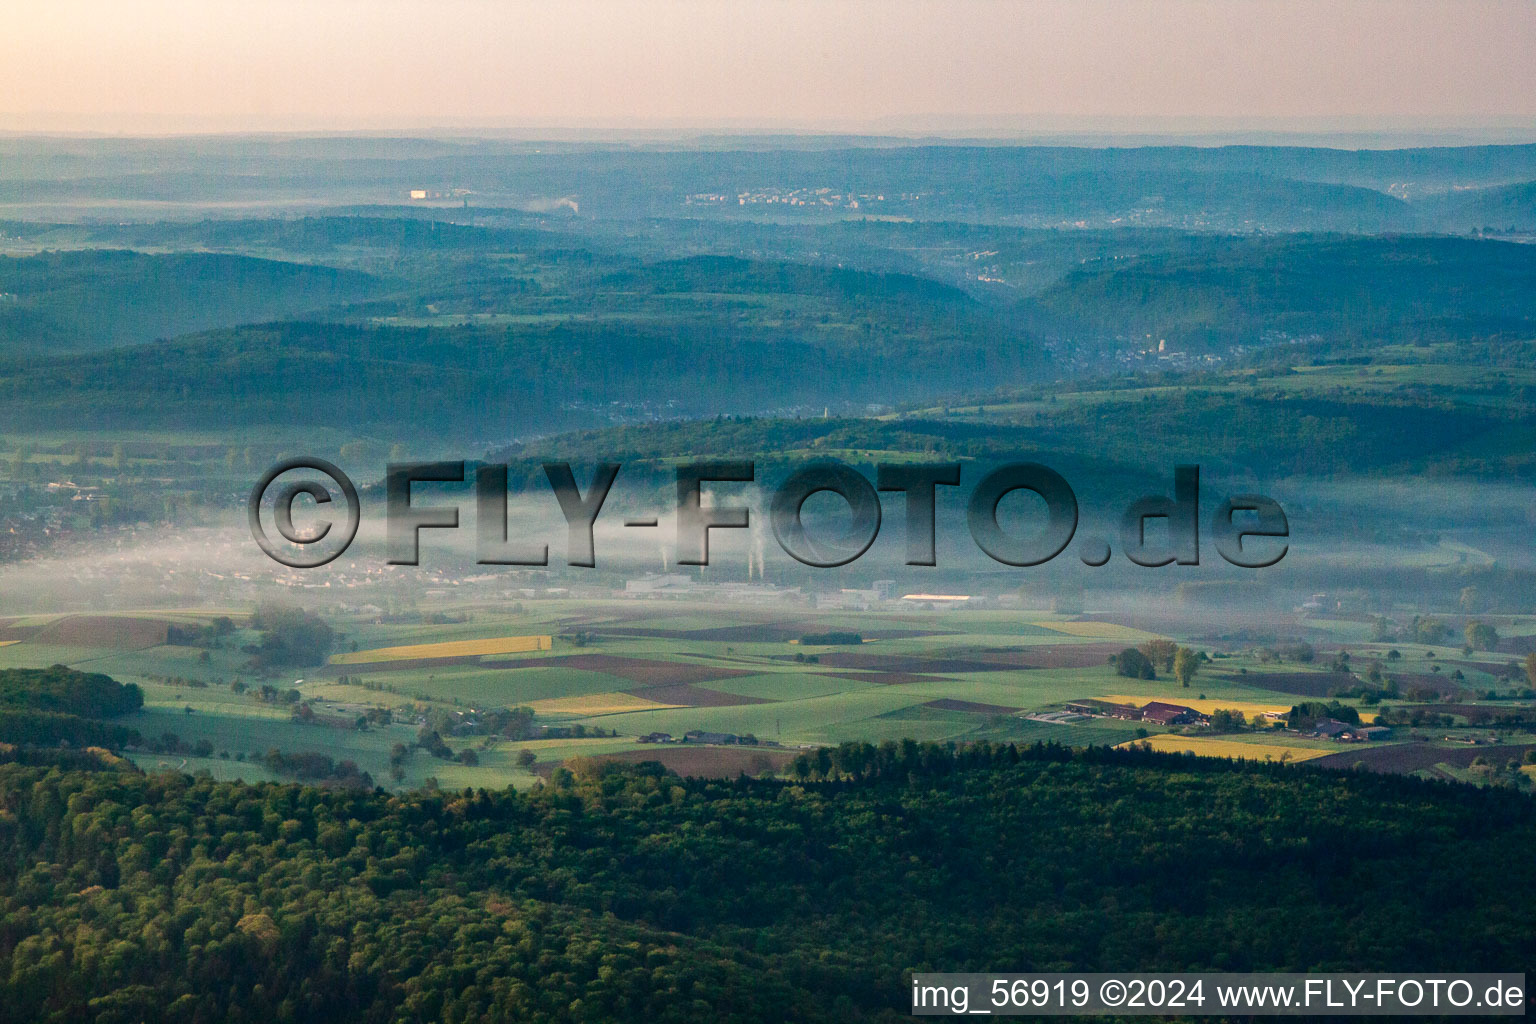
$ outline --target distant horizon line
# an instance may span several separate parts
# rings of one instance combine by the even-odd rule
[[[757,131],[665,132],[660,130],[619,132],[513,133],[425,127],[349,129],[252,129],[135,131],[0,128],[0,140],[165,143],[207,141],[390,141],[470,145],[475,143],[526,146],[579,146],[723,148],[732,143],[767,147],[843,143],[850,148],[958,147],[1095,149],[1177,147],[1188,148],[1255,147],[1360,150],[1502,147],[1536,146],[1536,128],[1517,134],[1493,134],[1466,132],[1328,131],[1240,131],[1178,132],[1169,131],[1119,132],[1093,131],[1010,134],[901,134],[849,131]]]
[[[1519,145],[1536,143],[1536,119],[1518,116],[1418,117],[1409,115],[1281,116],[1266,117],[1187,115],[1127,116],[1018,115],[1014,116],[922,115],[819,121],[746,117],[730,118],[521,117],[463,119],[402,119],[400,123],[336,124],[217,124],[208,119],[170,115],[0,112],[0,137],[89,139],[306,138],[396,138],[540,143],[643,143],[705,141],[727,139],[792,140],[846,139],[909,144],[926,142],[994,144],[1082,144],[1086,141],[1152,143],[1222,144],[1218,140],[1307,139],[1369,143],[1358,148],[1402,148],[1413,145]]]

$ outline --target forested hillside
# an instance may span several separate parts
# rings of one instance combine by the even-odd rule
[[[648,767],[581,765],[540,792],[384,794],[0,765],[0,998],[13,1019],[35,1021],[622,1021],[905,1020],[908,970],[1422,970],[1443,968],[1450,949],[1460,970],[1505,970],[1536,953],[1536,933],[1517,894],[1536,886],[1530,859],[1508,855],[1536,840],[1536,803],[1506,793],[1278,766],[1246,767],[1135,753],[905,744],[823,751],[800,771],[863,781],[690,783]]]
[[[45,669],[0,668],[0,744],[88,746],[95,745],[118,747],[138,739],[136,731],[120,724],[103,721],[136,712],[143,704],[142,692],[135,683],[122,684],[104,674],[80,672],[59,664]]]
[[[1536,180],[1513,184],[1453,192],[1437,198],[1430,203],[1445,230],[1464,232],[1490,230],[1496,232],[1516,231],[1529,232],[1536,230]]]
[[[193,252],[157,255],[126,251],[80,250],[44,253],[26,258],[0,257],[0,353],[95,349],[141,342],[217,327],[281,318],[360,299],[379,291],[383,283],[357,272],[231,255]]]
[[[1082,330],[1144,346],[1164,341],[1178,349],[1212,350],[1239,344],[1249,346],[1320,334],[1337,344],[1403,342],[1425,335],[1479,338],[1508,333],[1529,337],[1536,329],[1536,247],[1501,242],[1444,238],[1301,238],[1257,239],[1229,249],[1191,256],[1153,256],[1071,274],[1038,297],[1038,305],[1060,320],[1063,330]]]
[[[646,261],[608,235],[593,250],[558,232],[442,223],[424,219],[358,217],[114,227],[113,235],[299,252],[371,272],[208,253],[161,255],[87,250],[0,261],[0,431],[34,431],[65,422],[91,429],[209,429],[241,424],[336,425],[368,433],[409,423],[440,438],[528,434],[608,422],[754,413],[817,414],[830,407],[845,413],[1028,388],[1112,369],[1214,364],[1375,352],[1387,346],[1445,343],[1468,349],[1436,358],[1532,365],[1521,345],[1536,333],[1536,248],[1467,238],[1302,236],[1248,238],[1109,231],[1066,242],[928,227],[917,233],[847,229],[763,238],[825,261],[822,244],[849,246],[881,265],[869,248],[955,251],[917,274],[813,262],[707,254]],[[1029,280],[1052,278],[1038,295],[974,294],[951,284],[957,259]],[[1360,420],[1353,437],[1409,416],[1402,395],[1372,395],[1369,402],[1391,409],[1298,409],[1296,420]],[[1237,456],[1256,430],[1316,435],[1260,410],[1223,424]],[[205,326],[275,318],[280,321],[186,334],[153,345],[71,353]],[[1063,410],[1049,425],[1068,438],[1083,426]],[[1462,444],[1493,423],[1445,427]],[[1358,456],[1338,454],[1337,465],[1381,461],[1375,446]]]
[[[1304,374],[1291,389],[1289,377],[1267,378],[1257,387],[1249,375],[1157,387],[1094,390],[1059,400],[997,401],[921,410],[890,418],[747,418],[616,427],[516,444],[493,453],[524,467],[539,489],[544,486],[537,465],[547,460],[623,461],[629,475],[654,470],[666,476],[675,459],[751,458],[764,467],[781,467],[816,458],[834,458],[860,465],[913,457],[994,463],[1025,456],[1041,459],[1065,472],[1119,477],[1142,468],[1161,473],[1178,461],[1202,463],[1213,469],[1316,476],[1389,474],[1406,471],[1528,477],[1536,473],[1529,442],[1536,433],[1536,409],[1517,382],[1492,381],[1478,394],[1459,401],[1427,389],[1394,387],[1391,377],[1378,388],[1310,390]],[[1402,437],[1415,437],[1415,447],[1404,449]]]
[[[654,324],[642,320],[608,325],[576,321],[530,324],[405,327],[303,322],[271,324],[80,356],[0,360],[0,430],[40,430],[67,414],[77,426],[102,429],[187,428],[263,423],[298,427],[344,423],[356,430],[407,424],[444,436],[537,430],[592,421],[580,408],[630,402],[670,415],[703,415],[805,406],[818,412],[829,402],[892,403],[936,397],[947,389],[974,389],[1042,363],[1040,352],[1006,328],[973,318],[954,328],[918,334],[846,326],[832,335],[708,314]]]

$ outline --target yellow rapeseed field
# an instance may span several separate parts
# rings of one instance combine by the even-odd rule
[[[649,700],[619,691],[612,691],[594,694],[532,701],[525,705],[540,715],[579,715],[586,716],[681,707],[685,705],[668,704]]]
[[[552,638],[548,635],[530,635],[431,643],[379,648],[335,655],[330,658],[330,663],[337,665],[362,665],[387,661],[479,656],[551,650]]]
[[[1129,741],[1119,745],[1125,747],[1140,743],[1149,743],[1154,750],[1166,752],[1188,752],[1198,756],[1280,761],[1289,755],[1289,761],[1301,761],[1326,755],[1335,751],[1324,748],[1313,748],[1243,742],[1213,738],[1184,736],[1170,733],[1153,735],[1144,740]]]

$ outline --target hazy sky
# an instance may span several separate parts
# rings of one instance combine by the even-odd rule
[[[145,130],[387,128],[539,121],[780,123],[786,126],[898,128],[955,118],[1095,117],[1529,119],[1536,124],[1536,0],[633,0],[50,0],[10,4],[0,24],[0,129]]]

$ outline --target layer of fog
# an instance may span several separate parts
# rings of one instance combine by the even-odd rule
[[[1073,543],[1048,564],[1020,569],[995,563],[977,548],[966,527],[966,488],[939,488],[936,567],[907,566],[905,507],[900,495],[885,495],[879,537],[862,557],[845,567],[811,568],[789,558],[774,537],[766,514],[772,493],[752,485],[717,485],[706,502],[751,507],[751,528],[710,530],[708,566],[678,566],[676,515],[655,493],[627,490],[622,475],[594,525],[595,569],[567,565],[567,526],[552,492],[511,495],[508,505],[508,538],[549,548],[547,568],[476,564],[476,507],[471,487],[417,486],[414,505],[456,505],[460,527],[419,531],[419,565],[390,565],[382,501],[365,492],[361,529],[347,553],[321,568],[293,569],[276,563],[258,550],[243,512],[230,511],[194,525],[124,528],[102,538],[71,541],[45,556],[0,567],[0,600],[5,614],[195,607],[241,610],[274,596],[328,607],[436,607],[466,601],[507,602],[542,596],[603,597],[621,593],[629,580],[670,573],[704,584],[736,584],[758,601],[770,589],[825,595],[889,580],[897,593],[965,594],[981,598],[1021,597],[1027,607],[1068,606],[1162,615],[1199,597],[1199,586],[1220,582],[1244,584],[1224,611],[1235,618],[1294,608],[1318,592],[1365,592],[1375,607],[1442,608],[1468,583],[1490,576],[1519,580],[1534,570],[1527,540],[1532,528],[1533,487],[1472,481],[1389,480],[1345,483],[1298,479],[1271,483],[1266,491],[1285,508],[1291,526],[1286,557],[1272,569],[1244,570],[1226,564],[1215,550],[1208,519],[1229,488],[1208,480],[1201,491],[1201,564],[1147,568],[1131,564],[1120,551],[1118,510],[1140,495],[1080,495],[1081,517]],[[848,516],[839,499],[823,493],[805,505],[811,536],[836,535]],[[1026,535],[1042,523],[1038,500],[1021,491],[999,507],[1004,528]],[[337,504],[320,509],[303,499],[295,506],[295,525],[302,532],[337,514]],[[1098,537],[1116,550],[1108,566],[1085,566],[1078,552]],[[656,516],[655,527],[625,526],[625,519]]]

